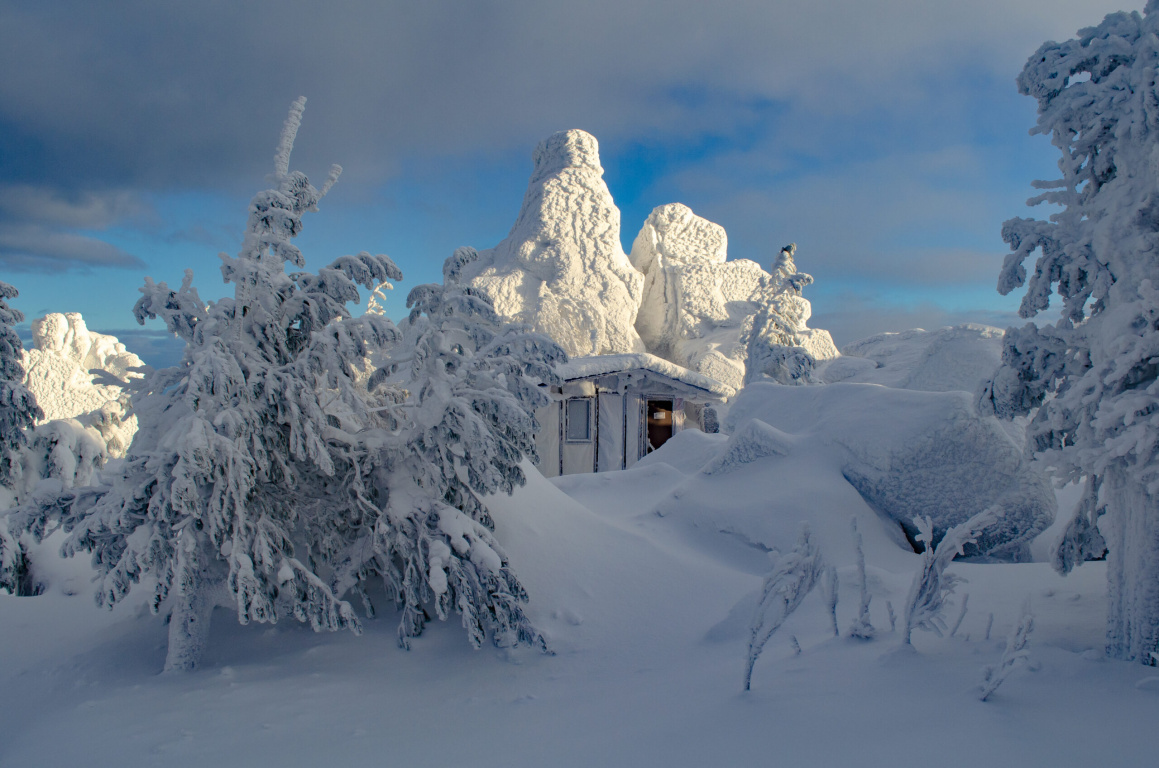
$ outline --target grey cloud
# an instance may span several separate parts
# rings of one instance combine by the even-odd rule
[[[285,105],[300,93],[311,97],[311,146],[301,150],[305,168],[346,161],[366,179],[381,179],[400,158],[422,153],[454,155],[496,146],[523,146],[560,127],[582,126],[602,137],[647,132],[676,136],[707,130],[733,117],[682,102],[677,94],[690,88],[732,94],[738,109],[750,99],[795,100],[819,112],[850,112],[907,101],[918,108],[940,77],[968,64],[1009,77],[1044,37],[1069,35],[1119,4],[1117,0],[1045,0],[953,2],[826,0],[810,3],[736,2],[710,5],[698,0],[556,4],[525,0],[319,3],[295,1],[238,3],[215,0],[177,4],[138,2],[62,2],[7,5],[0,10],[0,139],[23,150],[0,162],[8,175],[26,180],[39,175],[116,183],[223,185],[265,170]]]
[[[82,229],[102,229],[131,218],[144,218],[150,209],[134,194],[124,190],[100,193],[89,191],[68,198],[56,191],[45,187],[24,184],[0,187],[0,219],[15,221],[33,221],[49,226]]]
[[[0,224],[0,267],[15,272],[58,272],[74,269],[85,269],[105,267],[144,268],[144,261],[107,242],[85,235],[53,230],[39,225],[16,225]]]

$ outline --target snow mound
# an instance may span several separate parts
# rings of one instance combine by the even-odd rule
[[[1004,330],[977,324],[964,324],[931,331],[917,329],[896,333],[882,333],[851,344],[842,349],[842,357],[827,362],[819,370],[819,380],[829,383],[842,381],[880,384],[895,388],[931,391],[947,391],[956,390],[974,392],[982,382],[990,378],[1001,363]]]
[[[97,429],[111,457],[123,456],[137,429],[137,419],[128,410],[128,383],[144,374],[137,370],[146,364],[113,336],[89,331],[80,313],[54,313],[32,322],[33,347],[24,353],[25,385],[34,395],[45,414],[43,422],[61,419],[75,419],[83,425]]]
[[[635,326],[650,351],[685,367],[708,375],[738,389],[743,384],[746,351],[741,339],[769,288],[770,276],[753,260],[727,261],[727,235],[722,227],[694,214],[687,206],[677,203],[654,208],[635,240],[629,258],[634,266],[646,274],[642,303]]]
[[[571,356],[642,352],[646,349],[634,327],[645,277],[631,265],[620,244],[620,214],[603,179],[596,138],[578,129],[555,133],[539,144],[533,156],[534,167],[519,215],[507,238],[494,248],[476,253],[467,249],[458,250],[445,267],[459,281],[477,288],[492,300],[499,314],[511,320],[526,323],[557,341]]]
[[[705,474],[728,473],[742,466],[764,458],[786,456],[791,451],[791,439],[788,435],[758,419],[752,419],[745,424],[729,441],[722,453],[708,465],[704,467]]]
[[[815,447],[874,511],[899,524],[912,540],[914,516],[927,515],[933,519],[937,540],[949,528],[995,504],[1004,512],[997,526],[984,535],[969,553],[1016,559],[1028,557],[1027,543],[1051,523],[1057,503],[1047,480],[1035,469],[996,419],[978,417],[966,392],[923,392],[847,383],[813,387],[788,387],[762,382],[748,386],[734,401],[724,428],[739,436],[756,419]]]

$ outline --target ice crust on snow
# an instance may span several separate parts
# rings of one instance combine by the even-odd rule
[[[547,334],[573,356],[642,352],[646,349],[634,326],[645,277],[630,264],[620,242],[620,214],[604,181],[595,137],[575,129],[554,134],[539,144],[533,155],[534,167],[519,215],[507,238],[490,250],[480,251],[473,260],[459,258],[453,266],[459,280],[488,295],[500,316],[529,324],[534,330]]]
[[[115,337],[89,331],[80,313],[51,313],[31,323],[33,347],[24,352],[25,385],[34,395],[44,414],[43,422],[61,419],[76,419],[80,424],[94,428],[100,433],[111,457],[123,455],[137,429],[137,418],[128,412],[127,383],[144,375],[136,369],[146,364]]]
[[[895,333],[882,333],[848,345],[841,350],[842,356],[822,364],[818,370],[818,378],[825,383],[844,382],[874,383],[895,388],[931,391],[958,391],[975,392],[982,383],[990,378],[1001,363],[1004,330],[974,323],[930,330],[916,329]]]

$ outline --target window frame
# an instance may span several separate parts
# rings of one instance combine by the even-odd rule
[[[564,399],[564,438],[566,443],[573,444],[589,444],[594,442],[593,413],[593,405],[594,397],[573,397]],[[571,403],[581,403],[585,404],[586,417],[584,427],[584,438],[572,438],[571,426],[573,421]]]

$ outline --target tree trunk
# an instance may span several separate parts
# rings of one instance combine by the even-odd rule
[[[1107,512],[1100,525],[1108,546],[1108,607],[1107,651],[1112,657],[1152,664],[1159,661],[1151,655],[1159,650],[1159,500],[1149,494],[1144,486],[1121,469],[1115,468],[1107,471],[1104,489]]]
[[[212,612],[217,602],[217,587],[210,575],[208,566],[212,561],[206,556],[204,543],[201,536],[187,529],[182,534],[178,544],[179,550],[173,610],[170,618],[167,656],[164,667],[164,673],[191,671],[198,666],[208,635]]]

